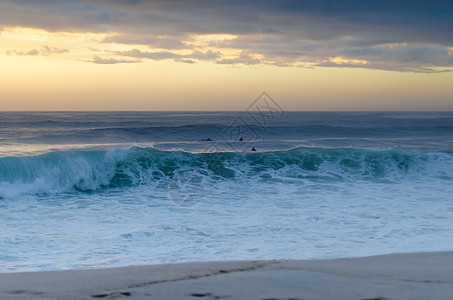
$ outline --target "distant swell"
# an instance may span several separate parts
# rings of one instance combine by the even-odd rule
[[[143,148],[133,147],[125,150],[99,151],[70,151],[54,152],[38,156],[22,157],[8,157],[0,158],[0,197],[5,198],[15,197],[26,194],[42,194],[72,192],[89,192],[115,188],[124,188],[143,185],[158,187],[167,186],[174,177],[183,174],[193,174],[207,181],[236,181],[240,184],[246,180],[265,181],[271,184],[273,179],[280,182],[314,181],[321,182],[352,181],[378,181],[384,183],[397,183],[406,180],[444,180],[453,181],[453,155],[446,153],[411,153],[392,149],[384,150],[371,150],[347,148],[306,148],[302,147],[284,151],[253,153],[190,153],[179,151],[160,151],[153,148]]]

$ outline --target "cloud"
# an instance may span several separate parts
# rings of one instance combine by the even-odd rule
[[[245,53],[241,53],[240,55],[234,58],[224,59],[219,60],[218,59],[217,64],[229,64],[233,65],[237,64],[252,65],[260,64],[262,62],[258,59],[254,58],[249,55]]]
[[[193,64],[197,63],[196,61],[188,59],[176,58],[178,59],[176,59],[173,61],[189,64]]]
[[[89,62],[97,64],[113,64],[130,63],[137,63],[141,61],[139,60],[129,60],[110,58],[102,58],[98,56],[95,56],[92,60],[86,61]]]
[[[448,50],[441,46],[429,45],[424,46],[403,44],[388,44],[371,47],[353,48],[342,49],[338,52],[350,60],[356,60],[365,61],[367,64],[329,61],[325,60],[317,65],[327,67],[356,67],[372,69],[389,70],[407,72],[434,73],[448,71],[445,67],[453,66],[453,56],[449,54]]]
[[[345,63],[329,61],[325,61],[316,65],[317,66],[325,67],[348,68],[364,68],[381,70],[390,71],[411,72],[418,73],[434,73],[451,72],[451,70],[445,69],[438,69],[426,67],[399,66],[399,68],[390,67],[386,64],[373,63],[372,65],[366,64]]]
[[[173,53],[174,52],[164,51],[153,52],[138,50],[140,49],[133,49],[126,51],[118,51],[114,52],[115,55],[122,56],[139,59],[147,59],[159,61],[162,60],[173,60],[177,62],[192,63],[196,63],[195,60],[204,61],[216,60],[222,56],[220,52],[214,52],[210,50],[205,52],[198,51],[194,51],[190,54],[185,55]]]
[[[219,58],[222,57],[222,53],[218,51],[215,52],[211,50],[206,51],[208,52],[194,51],[189,55],[185,55],[184,57],[189,58],[200,60],[214,60]]]
[[[45,45],[38,49],[32,49],[28,51],[9,50],[5,53],[8,55],[30,56],[49,56],[55,54],[56,54],[68,53],[69,51],[70,50],[61,48],[53,47],[49,47]]]
[[[181,49],[185,49],[190,48],[185,43],[178,38],[172,37],[147,36],[142,36],[138,34],[122,34],[120,35],[116,35],[110,36],[104,39],[103,42],[108,43],[124,44],[137,45],[144,45],[148,46],[152,48],[165,49],[171,49],[176,50]]]
[[[138,49],[131,49],[133,50],[125,51],[118,51],[114,54],[121,56],[125,56],[135,58],[140,58],[156,60],[162,60],[179,58],[183,57],[179,55],[171,52],[166,51],[154,52],[150,52],[142,51]]]
[[[102,42],[133,46],[135,48],[118,55],[155,60],[171,59],[175,60],[210,61],[222,64],[269,64],[283,66],[333,66],[329,59],[333,57],[344,57],[350,60],[367,60],[368,63],[359,67],[385,70],[426,72],[446,68],[453,68],[451,49],[453,45],[453,1],[437,0],[428,1],[422,0],[288,0],[282,1],[260,0],[241,1],[237,0],[197,1],[174,0],[170,1],[158,0],[101,0],[97,1],[79,0],[63,0],[21,1],[5,0],[0,3],[0,27],[18,26],[40,28],[50,31],[83,32],[100,32],[109,35]],[[199,43],[193,37],[209,34],[231,34],[237,38],[211,42],[207,44]],[[247,54],[233,58],[222,55],[230,49],[236,49]],[[217,57],[197,57],[197,51],[206,54],[207,50],[217,53]],[[194,50],[192,58],[175,53],[176,50]],[[138,45],[149,47],[151,51],[136,50]],[[352,64],[342,63],[342,67],[358,67]],[[390,45],[400,45],[394,50]]]

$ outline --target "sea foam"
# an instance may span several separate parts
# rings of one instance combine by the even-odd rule
[[[393,149],[375,150],[348,148],[315,148],[299,147],[292,150],[251,153],[220,152],[214,153],[191,153],[180,151],[162,151],[152,148],[132,147],[124,150],[68,151],[59,151],[36,156],[22,157],[8,157],[0,158],[0,197],[7,198],[27,194],[74,192],[90,192],[112,188],[124,188],[141,185],[169,184],[174,177],[189,173],[198,176],[211,184],[223,181],[261,180],[285,182],[287,180],[326,182],[370,181],[386,183],[399,182],[406,180],[423,180],[436,179],[452,181],[453,175],[453,155],[446,153],[411,153]]]

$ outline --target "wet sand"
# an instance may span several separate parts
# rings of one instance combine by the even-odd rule
[[[453,252],[395,254],[369,257],[325,260],[238,261],[190,263],[128,267],[90,270],[79,270],[0,274],[0,299],[193,299],[257,299],[261,300],[278,299],[446,299],[452,299],[453,291]]]

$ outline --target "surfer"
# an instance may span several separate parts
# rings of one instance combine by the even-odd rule
[[[251,151],[258,151],[254,148],[256,147],[252,147]]]
[[[243,141],[243,137],[240,137],[239,141]]]
[[[201,141],[211,141],[211,138],[207,138],[209,139],[201,139]]]

